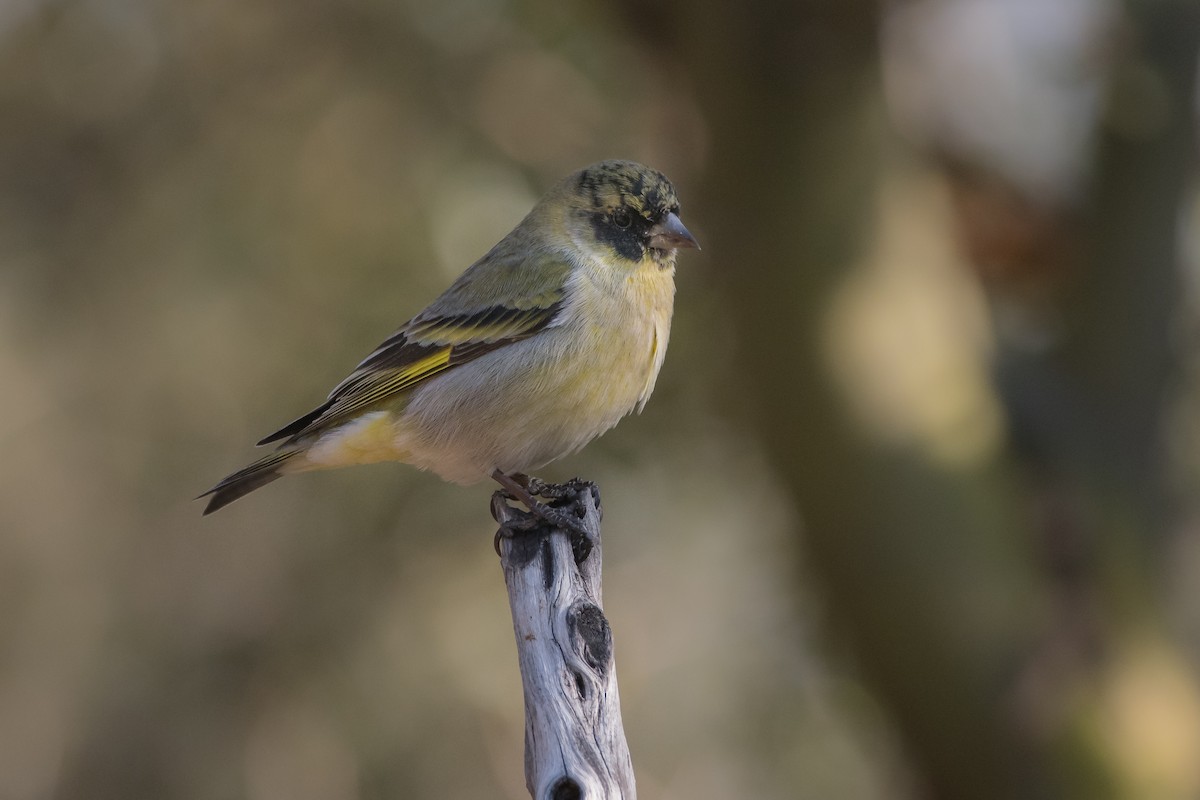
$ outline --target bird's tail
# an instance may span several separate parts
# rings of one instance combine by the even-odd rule
[[[253,491],[279,478],[284,474],[281,467],[290,459],[302,451],[295,449],[277,451],[226,477],[210,490],[201,495],[197,499],[212,495],[203,513],[207,515]]]

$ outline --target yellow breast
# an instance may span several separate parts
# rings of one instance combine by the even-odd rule
[[[666,353],[673,310],[674,287],[673,269],[663,270],[652,264],[623,274],[615,271],[581,271],[573,288],[576,298],[575,311],[578,317],[580,346],[589,356],[580,363],[580,379],[590,384],[597,395],[610,398],[611,411],[621,416],[644,404],[652,392]]]

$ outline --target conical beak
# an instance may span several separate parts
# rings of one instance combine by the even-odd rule
[[[700,246],[675,213],[668,212],[659,223],[649,229],[649,246],[656,249],[693,248],[699,250]]]

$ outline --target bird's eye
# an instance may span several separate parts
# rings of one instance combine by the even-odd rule
[[[623,209],[617,209],[614,213],[612,218],[613,222],[618,228],[625,229],[629,228],[632,222],[631,216],[627,210]]]

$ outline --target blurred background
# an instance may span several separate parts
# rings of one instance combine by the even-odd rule
[[[1200,798],[1200,372],[1197,300],[1200,212],[1194,178],[1198,8],[1191,0],[819,0],[733,3],[440,0],[2,0],[0,25],[0,799],[135,798],[523,798],[523,711],[511,627],[484,486],[462,489],[398,464],[291,477],[205,519],[191,498],[254,456],[250,443],[314,405],[363,356],[519,220],[542,191],[570,171],[607,156],[645,160],[673,178],[703,252],[682,254],[672,349],[648,409],[542,477],[585,476],[600,483],[605,503],[605,604],[615,635],[626,731],[644,800],[1052,798],[1166,800]]]

